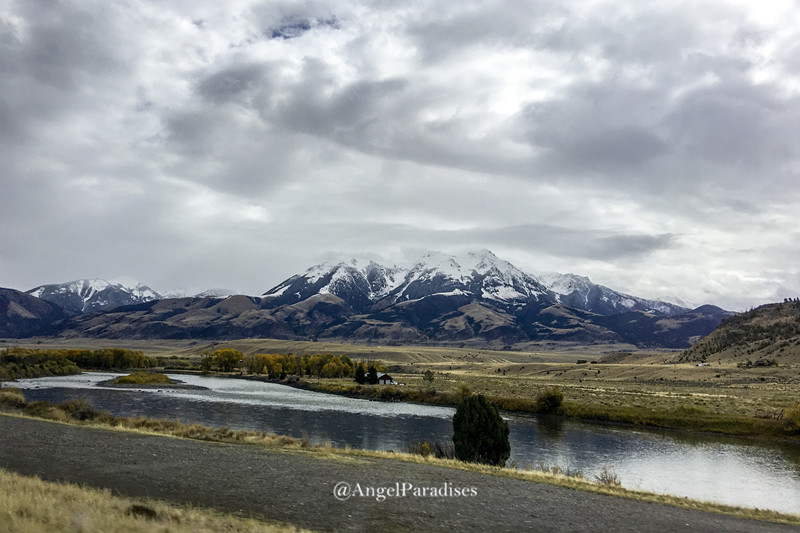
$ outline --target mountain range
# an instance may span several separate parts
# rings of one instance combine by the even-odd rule
[[[59,284],[51,284],[38,286],[26,292],[32,296],[56,304],[69,313],[87,313],[160,299],[161,295],[150,288],[135,281],[129,280],[117,280],[107,281],[100,279],[85,279]]]
[[[588,278],[571,274],[526,273],[484,249],[456,256],[431,251],[408,268],[382,265],[373,261],[351,260],[319,264],[289,278],[257,297],[238,295],[196,295],[171,299],[135,282],[121,283],[87,280],[33,288],[24,296],[56,305],[61,315],[40,311],[41,317],[31,312],[25,327],[0,325],[0,334],[78,336],[118,338],[238,338],[244,337],[325,338],[366,342],[455,343],[501,347],[520,346],[531,342],[622,343],[654,347],[685,348],[714,329],[730,313],[710,305],[692,309],[664,301],[639,298],[591,282]],[[0,314],[13,298],[15,309],[25,308],[22,296],[0,294]],[[40,305],[29,299],[31,307]]]

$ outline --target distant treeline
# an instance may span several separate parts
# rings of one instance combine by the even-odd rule
[[[242,370],[252,374],[264,374],[273,379],[282,379],[290,375],[333,378],[354,376],[360,365],[366,372],[369,366],[373,366],[380,371],[384,371],[385,367],[378,361],[356,362],[346,355],[336,355],[328,353],[308,355],[255,354],[246,356],[237,350],[231,349],[219,349],[212,353],[205,353],[201,361],[201,369],[205,372],[213,370],[224,372],[231,372],[237,370]]]
[[[83,370],[95,370],[141,368],[149,368],[155,366],[156,360],[146,356],[140,351],[129,350],[120,348],[105,348],[96,350],[68,349],[57,350],[53,349],[32,349],[14,347],[0,350],[0,379],[7,380],[12,379],[74,374],[79,373]]]

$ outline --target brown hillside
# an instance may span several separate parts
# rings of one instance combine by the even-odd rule
[[[700,362],[725,361],[757,366],[777,364],[800,364],[800,300],[765,305],[744,313],[733,316],[725,320],[709,335],[679,356],[679,362]]]

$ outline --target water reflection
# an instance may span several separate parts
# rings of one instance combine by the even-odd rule
[[[744,506],[764,508],[797,513],[800,508],[800,446],[793,443],[765,445],[743,439],[575,422],[557,417],[542,417],[505,413],[510,427],[511,459],[517,466],[557,465],[563,469],[581,471],[591,479],[605,466],[612,468],[626,487]],[[449,441],[452,434],[452,408],[400,403],[384,403],[334,396],[254,381],[176,375],[172,377],[205,387],[209,390],[119,389],[97,387],[96,383],[114,376],[110,374],[84,374],[77,376],[20,381],[13,385],[24,388],[27,399],[58,402],[78,396],[115,415],[130,416],[143,415],[235,429],[254,429],[301,438],[307,436],[311,442],[370,449],[403,451],[418,441]]]

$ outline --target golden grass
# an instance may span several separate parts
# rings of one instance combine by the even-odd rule
[[[432,392],[420,373],[392,373],[393,378],[404,385],[390,386],[358,386],[349,379],[308,379],[308,387],[314,390],[375,399],[412,401],[422,403],[455,405],[460,397],[460,388],[466,385],[475,393],[483,394],[503,410],[540,412],[540,397],[557,386],[563,393],[562,413],[573,418],[627,423],[645,426],[715,432],[734,435],[800,438],[800,424],[790,424],[786,416],[795,398],[800,396],[800,384],[765,383],[711,387],[688,383],[677,385],[659,381],[641,382],[606,380],[596,377],[589,381],[558,376],[556,372],[527,375],[485,375],[477,372],[441,371],[436,372]],[[598,365],[571,365],[583,367],[585,371]]]
[[[150,499],[138,499],[115,496],[108,490],[85,487],[72,484],[47,482],[35,477],[24,476],[0,469],[0,530],[9,533],[55,533],[64,532],[101,533],[112,532],[139,533],[213,533],[224,531],[233,533],[258,532],[272,533],[298,531],[294,526],[240,517],[203,508],[179,506]]]
[[[139,371],[140,372],[135,372],[125,376],[121,376],[116,378],[111,381],[112,384],[134,384],[138,385],[151,384],[171,384],[172,380],[164,374]]]
[[[272,339],[242,339],[226,341],[143,339],[122,339],[114,341],[117,346],[133,350],[140,350],[152,357],[168,357],[172,356],[199,359],[204,352],[224,348],[236,349],[247,355],[258,353],[268,353],[306,355],[322,353],[344,354],[356,359],[378,359],[385,361],[401,363],[422,362],[462,362],[474,361],[522,362],[534,360],[570,362],[574,360],[577,348],[573,346],[564,351],[542,351],[537,347],[514,352],[479,348],[470,348],[447,346],[420,346],[414,345],[388,346],[322,341],[315,342]],[[62,349],[67,348],[96,349],[108,346],[108,339],[77,338],[73,339],[33,338],[29,339],[10,339],[3,343],[0,339],[0,347],[13,346],[44,349]],[[603,347],[580,348],[579,358],[583,353],[591,353],[593,358],[602,355]]]

